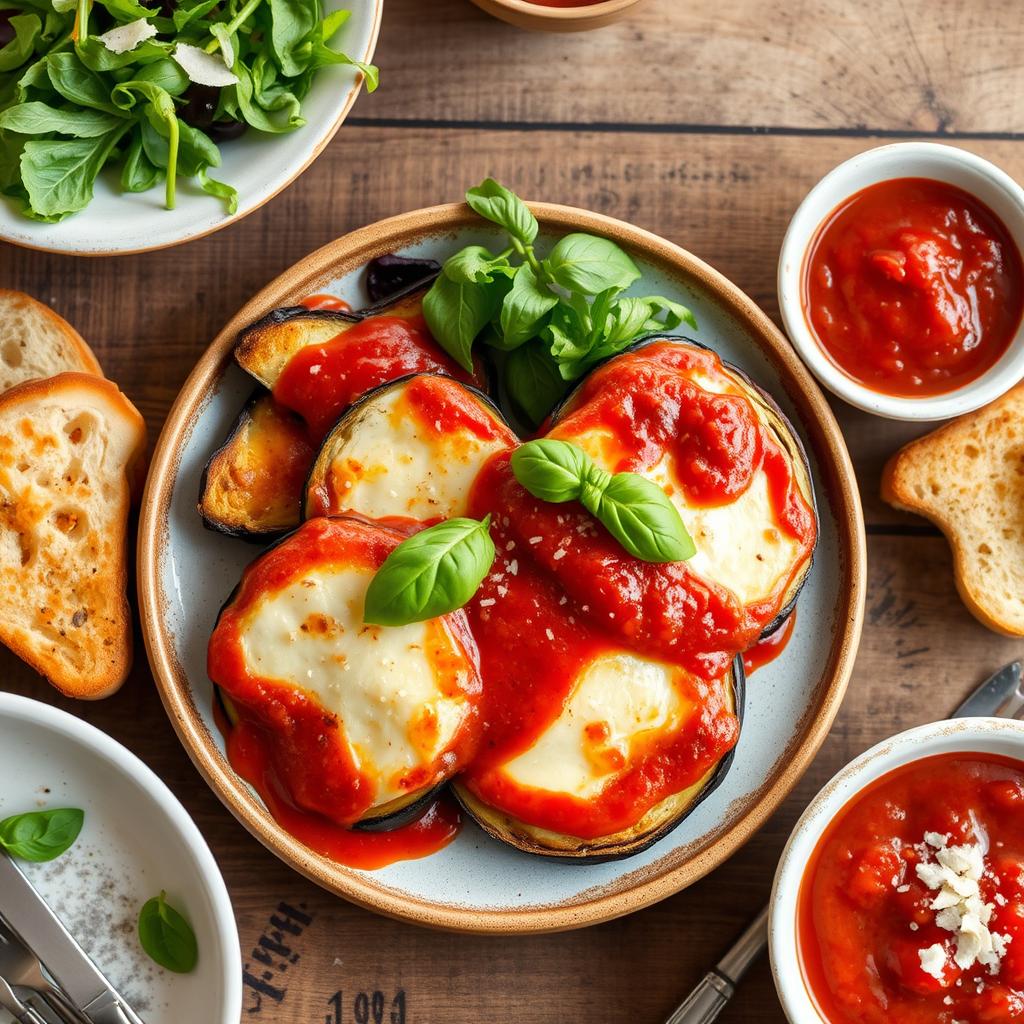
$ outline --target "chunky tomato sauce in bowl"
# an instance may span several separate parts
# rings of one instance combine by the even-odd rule
[[[952,146],[909,142],[870,150],[838,166],[811,191],[795,213],[783,244],[778,271],[779,303],[786,329],[803,359],[823,384],[855,406],[890,418],[932,420],[965,413],[992,401],[1024,376],[1024,261],[1024,190],[989,162]]]
[[[1024,725],[994,718],[930,724],[900,735],[873,748],[840,772],[813,801],[796,827],[780,863],[773,892],[770,931],[773,972],[789,1020],[795,1024],[971,1024],[1024,1021]]]

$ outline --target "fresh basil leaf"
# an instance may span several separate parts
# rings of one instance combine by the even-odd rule
[[[0,72],[12,71],[22,66],[35,53],[35,44],[42,31],[42,22],[39,16],[34,13],[11,15],[8,21],[16,36],[0,49]]]
[[[451,519],[428,528],[404,541],[394,549],[374,576],[366,593],[364,619],[366,623],[387,626],[400,626],[437,617],[461,608],[473,597],[494,561],[495,548],[489,532],[490,515],[481,522],[465,518]]]
[[[496,261],[496,256],[483,246],[472,245],[464,248],[445,261],[442,272],[453,281],[461,283],[490,283],[493,279],[493,266]]]
[[[537,237],[539,227],[535,217],[523,201],[512,192],[491,178],[488,178],[478,186],[467,191],[466,200],[470,207],[480,216],[501,226],[515,239],[524,245],[531,245]]]
[[[310,59],[311,49],[303,53],[300,48],[319,23],[317,0],[268,0],[271,26],[270,39],[271,48],[278,65],[286,76],[296,76],[304,71]]]
[[[123,122],[123,126],[97,138],[69,141],[31,141],[26,143],[21,158],[21,176],[33,213],[44,218],[57,218],[82,209],[91,201],[95,179],[121,136],[128,127],[128,122]]]
[[[473,372],[472,347],[477,336],[492,317],[495,307],[495,291],[492,285],[453,281],[442,272],[423,298],[423,313],[429,330],[440,346],[466,370]]]
[[[685,323],[693,329],[697,329],[698,324],[691,310],[681,304],[660,296],[647,296],[642,300],[649,306],[649,320],[647,326],[648,330],[656,330],[660,328],[671,330]]]
[[[166,902],[166,892],[161,892],[159,896],[148,900],[139,911],[138,926],[140,944],[149,957],[160,966],[175,973],[190,973],[198,962],[198,945],[194,931],[182,915]]]
[[[578,499],[585,479],[592,463],[589,457],[581,448],[568,442],[555,439],[540,439],[527,442],[515,450],[511,457],[511,467],[516,480],[533,495],[545,501],[559,503]]]
[[[125,191],[134,193],[147,191],[158,183],[162,176],[161,169],[154,164],[147,156],[143,148],[141,134],[135,133],[129,146],[122,166],[121,177],[121,185]]]
[[[111,131],[123,123],[122,119],[112,114],[94,110],[60,110],[37,101],[33,101],[10,107],[0,114],[0,128],[26,135],[36,135],[55,133],[80,138],[93,138]]]
[[[539,333],[549,312],[558,302],[558,296],[539,283],[530,266],[524,264],[519,269],[512,283],[512,287],[505,296],[501,306],[500,325],[504,341],[504,347],[508,350],[514,349]]]
[[[607,239],[580,233],[572,233],[560,239],[544,262],[544,267],[557,283],[568,290],[595,296],[609,288],[625,289],[640,277],[640,272],[627,254],[614,243]]]
[[[53,860],[68,850],[78,838],[84,822],[84,811],[74,808],[57,808],[15,815],[0,821],[0,846],[11,856],[30,862],[45,862]]]
[[[560,300],[554,309],[542,333],[542,337],[549,343],[551,355],[559,366],[560,372],[565,380],[572,380],[577,374],[572,370],[577,364],[581,364],[591,350],[591,340],[588,332],[575,309],[564,300]]]
[[[198,172],[200,185],[204,191],[225,201],[228,213],[232,215],[237,212],[238,202],[238,194],[236,189],[232,186],[209,177],[205,167],[201,167]]]
[[[111,90],[101,77],[83,63],[75,52],[59,52],[50,54],[47,58],[47,72],[53,88],[68,101],[82,106],[117,114],[119,109],[110,101]]]
[[[664,492],[653,482],[636,473],[616,473],[601,493],[596,513],[597,517],[627,552],[637,558],[650,562],[663,563],[687,560],[695,554],[696,548],[680,517],[679,512]]]
[[[567,384],[563,379],[545,344],[537,338],[510,352],[504,367],[504,382],[509,399],[532,428],[537,428],[551,412],[567,391]]]

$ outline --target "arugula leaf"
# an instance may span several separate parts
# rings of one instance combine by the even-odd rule
[[[172,14],[173,25],[176,31],[180,32],[195,20],[202,18],[216,7],[222,0],[201,0],[201,2],[188,6],[181,4],[177,4]]]
[[[308,68],[314,70],[331,65],[350,65],[359,70],[364,76],[367,92],[372,93],[379,87],[379,69],[375,66],[354,59],[342,52],[334,50],[322,43],[314,40],[311,44],[311,53]]]
[[[505,349],[514,349],[538,334],[548,313],[558,302],[558,297],[540,284],[529,265],[520,267],[513,280],[511,288],[501,304],[500,324]]]
[[[238,194],[236,189],[232,186],[209,177],[206,167],[200,167],[197,173],[201,188],[209,194],[225,200],[228,213],[232,215],[237,212],[238,204]]]
[[[0,49],[0,72],[11,71],[18,68],[28,60],[35,51],[36,42],[42,31],[42,22],[38,15],[31,13],[13,15],[7,20],[15,33],[15,37]]]
[[[625,289],[642,275],[628,255],[614,243],[607,239],[580,233],[573,233],[562,238],[556,245],[544,263],[545,268],[559,285],[573,292],[595,295],[610,288]]]
[[[123,125],[104,135],[88,139],[69,141],[30,141],[25,144],[20,163],[22,181],[27,193],[32,213],[43,218],[59,218],[84,208],[91,201],[95,179],[120,138],[129,126],[127,121]]]
[[[94,0],[107,10],[115,19],[125,22],[150,18],[158,14],[159,8],[146,8],[135,0]]]
[[[473,372],[472,347],[474,340],[491,318],[496,307],[496,293],[493,285],[455,281],[442,272],[424,297],[423,312],[430,332],[441,347],[467,371]]]
[[[532,245],[538,235],[539,227],[535,217],[522,200],[512,192],[491,178],[487,178],[478,186],[467,191],[466,200],[472,209],[482,217],[501,226],[517,241],[525,246]]]
[[[567,384],[563,379],[545,344],[541,340],[534,339],[512,351],[505,362],[504,371],[504,382],[509,399],[534,429],[540,425],[567,391]]]
[[[116,115],[94,110],[80,110],[56,109],[36,100],[16,105],[0,113],[0,128],[26,135],[36,135],[55,133],[80,138],[91,138],[106,134],[123,124],[123,120]]]
[[[182,915],[166,902],[166,893],[162,891],[158,896],[146,902],[141,909],[138,920],[138,928],[140,943],[149,957],[160,966],[175,973],[190,973],[198,963],[198,945],[194,931]]]
[[[111,91],[100,76],[86,66],[74,52],[58,52],[49,54],[47,58],[47,73],[53,88],[68,101],[82,106],[117,114],[119,109],[110,101]]]
[[[77,840],[84,822],[84,811],[76,808],[56,808],[14,815],[0,821],[0,847],[13,857],[30,862],[48,862],[66,852]]]
[[[144,40],[131,50],[119,54],[110,50],[96,37],[90,37],[76,45],[75,52],[86,67],[95,72],[119,71],[133,65],[160,60],[169,57],[173,49],[173,45],[154,38]]]
[[[308,64],[311,54],[311,46],[303,52],[302,47],[318,23],[318,3],[314,0],[268,0],[271,26],[270,38],[271,48],[280,69],[287,77],[301,74]]]
[[[490,515],[481,522],[466,518],[451,519],[428,528],[402,542],[389,555],[372,579],[365,598],[364,619],[366,623],[387,626],[400,626],[441,616],[462,607],[473,597],[493,563],[496,552],[489,530]]]
[[[144,151],[140,132],[135,132],[126,154],[121,173],[121,184],[123,189],[128,192],[141,192],[146,191],[155,186],[162,176],[161,169],[150,160]]]

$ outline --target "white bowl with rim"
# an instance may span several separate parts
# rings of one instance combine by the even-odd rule
[[[882,776],[902,766],[931,756],[956,753],[1001,755],[1024,762],[1024,723],[999,718],[972,718],[937,722],[911,729],[875,745],[838,772],[815,797],[796,824],[780,860],[771,894],[769,926],[769,947],[773,977],[784,1011],[791,1024],[833,1024],[819,1013],[812,998],[802,971],[798,925],[798,900],[806,868],[823,835],[847,804]]]
[[[779,305],[786,332],[807,366],[822,384],[854,407],[891,419],[928,421],[944,419],[970,412],[998,398],[1024,377],[1024,321],[1003,356],[980,377],[954,390],[938,395],[907,397],[882,394],[848,376],[826,353],[809,323],[804,308],[805,259],[819,229],[830,215],[851,196],[874,184],[898,178],[926,178],[954,185],[977,198],[998,216],[1024,257],[1024,190],[1007,173],[977,155],[949,145],[920,142],[890,144],[863,152],[832,169],[806,196],[793,215],[782,244],[778,266],[777,287]]]

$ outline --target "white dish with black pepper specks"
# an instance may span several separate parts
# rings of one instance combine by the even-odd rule
[[[237,931],[227,890],[212,855],[194,823],[167,787],[134,755],[97,729],[45,704],[9,694],[0,694],[0,817],[48,807],[74,806],[85,810],[85,825],[73,848],[51,863],[23,865],[27,875],[112,983],[123,993],[147,1024],[181,1024],[184,1020],[210,1024],[237,1024],[241,1013],[241,960]],[[169,902],[184,913],[198,936],[199,964],[190,975],[175,975],[158,967],[140,948],[136,920],[144,902],[164,889]],[[9,1024],[11,1018],[0,1009],[0,1024]]]

